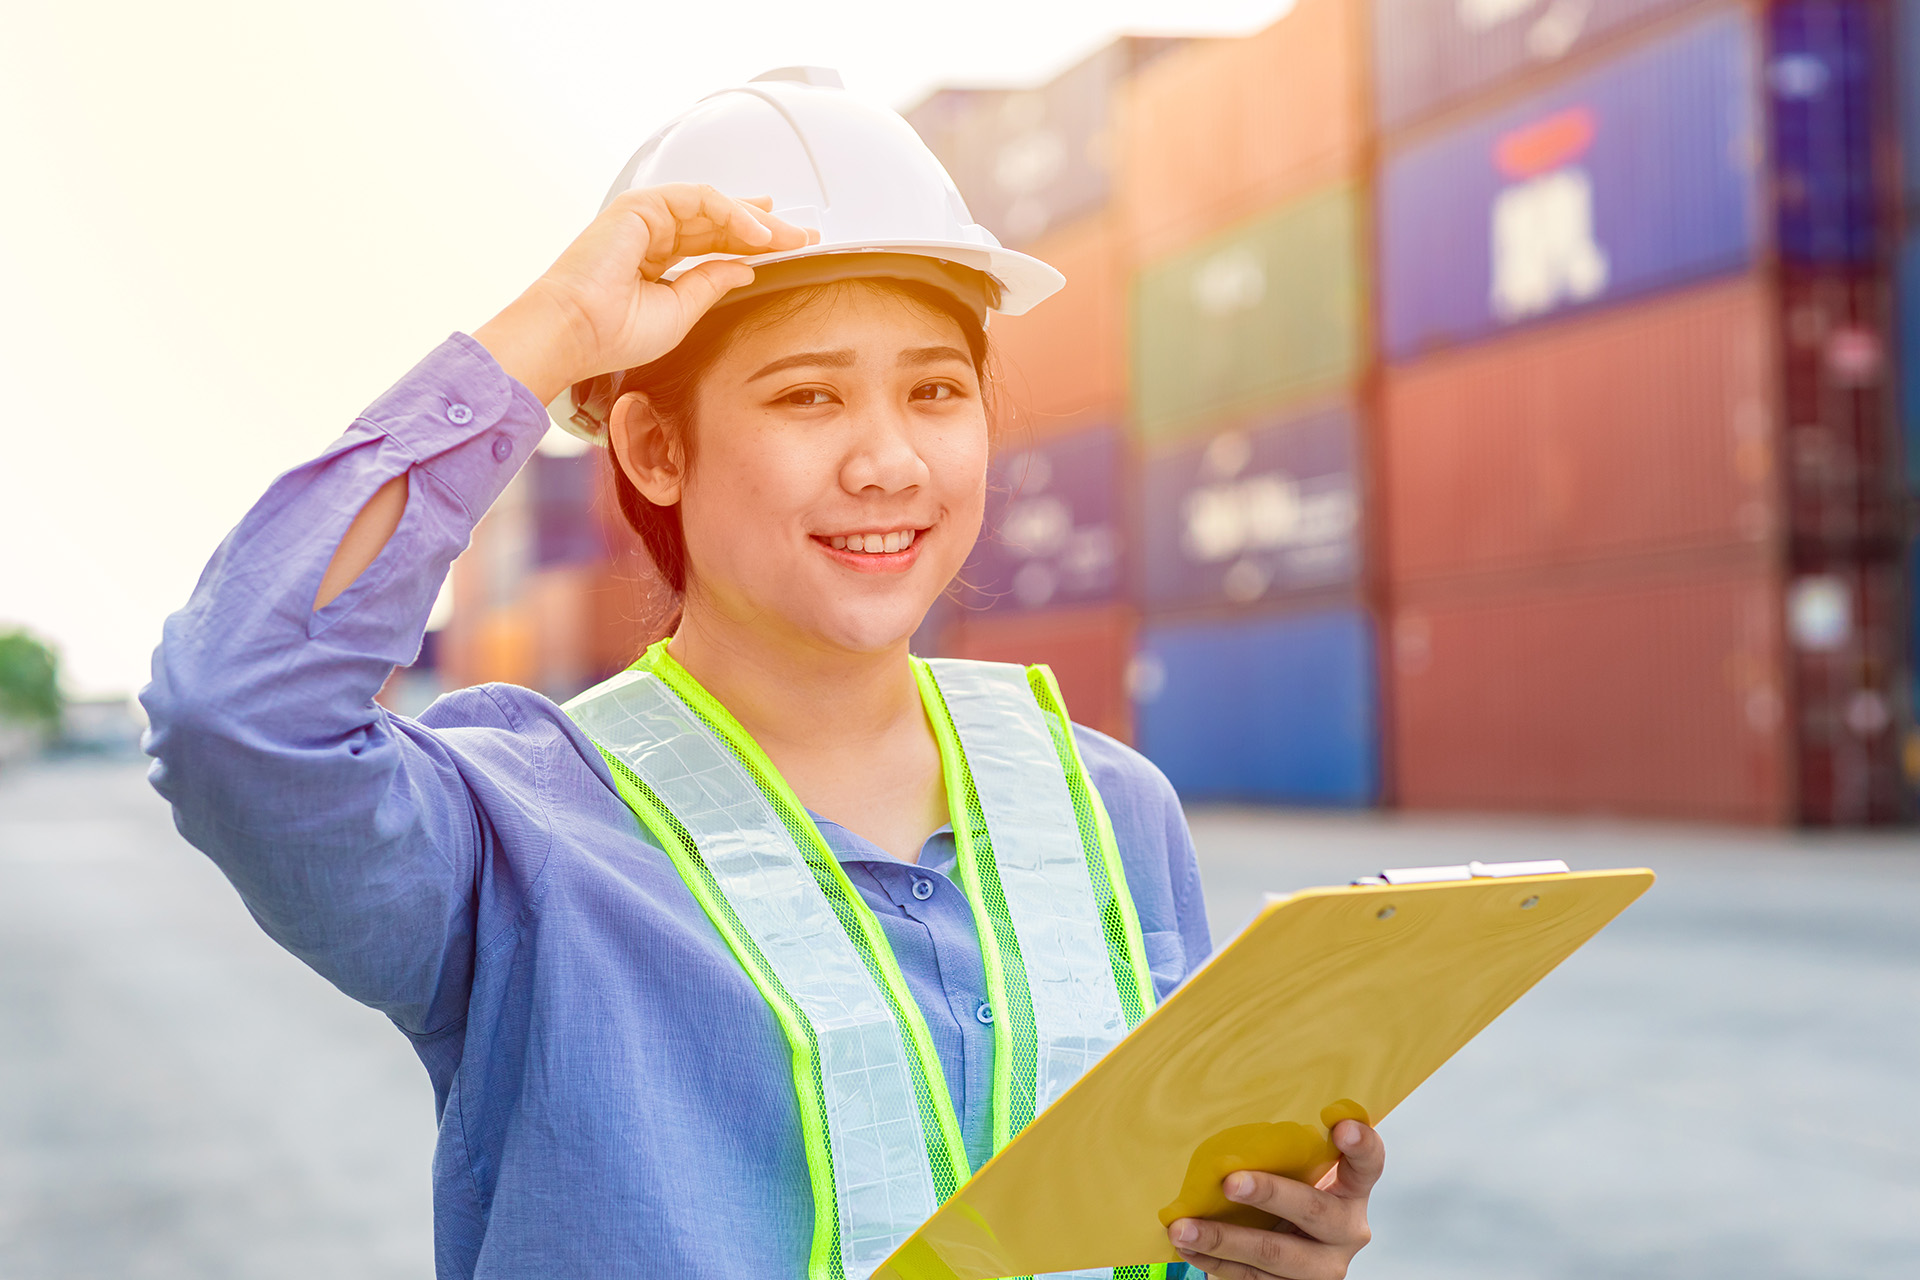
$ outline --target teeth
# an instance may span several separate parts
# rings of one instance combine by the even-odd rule
[[[894,532],[841,535],[832,535],[826,539],[833,548],[871,554],[878,554],[898,552],[911,546],[915,539],[915,530],[909,529]]]

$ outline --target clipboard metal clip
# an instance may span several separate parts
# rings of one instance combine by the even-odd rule
[[[1393,886],[1468,880],[1480,878],[1500,878],[1570,873],[1570,868],[1565,861],[1558,859],[1545,860],[1484,863],[1476,861],[1461,865],[1392,869],[1386,870],[1377,875],[1357,878],[1350,883],[1357,886]]]

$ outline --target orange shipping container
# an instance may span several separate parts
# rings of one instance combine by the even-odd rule
[[[1752,275],[1389,370],[1385,380],[1383,464],[1388,516],[1389,575],[1400,583],[1468,573],[1537,568],[1627,554],[1770,542],[1780,525],[1774,452],[1777,395],[1770,290]]]
[[[1125,345],[1126,341],[1125,276],[1117,217],[1108,211],[1082,219],[1029,245],[1026,250],[1064,272],[1068,284],[1041,307],[1023,316],[996,316],[990,331],[1001,378],[999,391],[1002,419],[1041,436],[1121,419],[1126,399]]]
[[[1794,818],[1793,756],[1788,715],[1781,591],[1776,570],[1757,554],[1708,555],[1664,570],[1580,577],[1561,572],[1489,594],[1427,591],[1398,603],[1393,634],[1392,758],[1397,799],[1410,808],[1561,811],[1777,823]]]
[[[1132,741],[1131,704],[1125,679],[1133,654],[1136,623],[1132,610],[1120,605],[1011,616],[967,616],[947,629],[939,651],[947,656],[991,661],[1048,665],[1055,674],[1073,720],[1123,741]]]
[[[1168,53],[1136,74],[1117,99],[1118,166],[1116,186],[1137,255],[1150,256],[1175,248],[1231,221],[1297,193],[1355,174],[1367,135],[1365,4],[1358,0],[1301,0],[1287,15],[1250,38],[1201,43]]]

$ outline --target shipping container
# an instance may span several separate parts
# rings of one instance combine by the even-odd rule
[[[1287,402],[1339,392],[1361,371],[1366,357],[1364,195],[1351,185],[1322,189],[1142,267],[1133,284],[1130,321],[1134,425],[1144,439],[1165,440],[1229,415],[1277,408]]]
[[[1895,822],[1912,816],[1904,767],[1903,687],[1908,677],[1906,633],[1910,603],[1904,563],[1897,559],[1876,561],[1804,562],[1797,564],[1787,594],[1788,635],[1793,649],[1794,718],[1798,745],[1799,821],[1812,825],[1859,825]]]
[[[939,656],[1050,666],[1058,679],[1071,719],[1122,741],[1132,740],[1132,715],[1125,682],[1134,650],[1135,615],[1126,605],[1113,605],[1008,616],[962,612],[945,634]]]
[[[1375,0],[1372,33],[1376,111],[1380,129],[1393,132],[1527,71],[1577,60],[1635,27],[1688,7],[1699,0]]]
[[[1436,356],[1388,371],[1382,390],[1381,476],[1387,512],[1387,575],[1396,582],[1573,563],[1605,557],[1720,545],[1757,544],[1779,537],[1778,404],[1773,291],[1751,273]]]
[[[1101,427],[1037,441],[1031,447],[995,457],[989,473],[987,508],[979,541],[960,577],[965,586],[962,599],[970,608],[1014,612],[1107,602],[1119,596],[1125,588],[1123,506],[1124,444],[1117,428]]]
[[[1118,421],[1126,405],[1126,275],[1116,216],[1106,213],[1086,217],[1029,245],[1028,250],[1066,275],[1066,287],[1025,316],[995,316],[989,333],[999,380],[995,393],[1001,421],[1015,429],[1045,435],[1094,423]]]
[[[1903,201],[1910,223],[1920,217],[1920,0],[1896,0],[1895,13],[1896,32],[1893,59],[1899,142],[1901,156]]]
[[[1876,177],[1876,129],[1881,91],[1881,48],[1886,31],[1884,14],[1869,0],[1790,0],[1767,9],[1768,52],[1767,75],[1777,250],[1783,259],[1800,264],[1873,264],[1881,257],[1880,206],[1883,195]]]
[[[1134,77],[1118,96],[1119,190],[1137,256],[1158,255],[1251,213],[1320,186],[1351,179],[1361,170],[1368,133],[1364,58],[1365,0],[1300,0],[1283,17],[1252,37],[1206,43],[1172,52]]]
[[[1139,601],[1150,612],[1258,606],[1309,593],[1352,589],[1358,584],[1362,552],[1359,519],[1362,497],[1354,408],[1343,403],[1286,416],[1255,420],[1147,455],[1141,462],[1139,486]]]
[[[1380,793],[1377,678],[1372,622],[1363,611],[1346,609],[1233,620],[1144,626],[1131,682],[1135,691],[1137,746],[1167,775],[1184,800],[1237,800],[1354,808],[1374,804]]]
[[[1408,808],[1547,811],[1783,823],[1797,816],[1778,570],[1764,555],[1710,554],[1660,572],[1576,573],[1556,569],[1492,589],[1428,586],[1398,596],[1392,634],[1394,680],[1390,732],[1397,799]]]
[[[1898,377],[1905,475],[1910,496],[1920,496],[1920,230],[1910,231],[1900,253],[1897,270],[1898,356],[1895,373]]]
[[[1186,40],[1160,37],[1122,37],[1041,86],[1029,89],[943,88],[904,114],[953,177],[975,221],[989,228],[1004,244],[1021,246],[1107,205],[1111,195],[1114,145],[1110,128],[1113,94],[1130,75]]]
[[[1781,274],[1781,296],[1789,526],[1794,547],[1830,555],[1887,559],[1900,556],[1907,534],[1906,498],[1902,481],[1897,400],[1893,393],[1891,300],[1886,280],[1877,272],[1788,272]]]
[[[607,481],[605,451],[596,449],[564,456],[536,450],[515,483],[526,485],[532,524],[532,566],[536,569],[598,563],[608,558],[609,550],[598,510],[601,486]]]
[[[1764,149],[1755,80],[1760,52],[1753,20],[1742,10],[1721,11],[1600,67],[1399,151],[1384,162],[1381,181],[1382,340],[1388,358],[1398,361],[1588,306],[1617,301],[1746,267],[1764,246],[1763,212],[1758,183]]]

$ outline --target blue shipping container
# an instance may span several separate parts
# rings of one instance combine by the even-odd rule
[[[1374,0],[1373,31],[1376,109],[1381,128],[1392,131],[1529,69],[1544,67],[1581,54],[1638,23],[1673,12],[1697,0]]]
[[[577,455],[557,456],[536,451],[526,468],[533,519],[534,565],[539,568],[561,565],[596,563],[609,557],[608,543],[593,511],[594,497],[600,481],[601,451],[591,450]]]
[[[1904,203],[1910,220],[1920,215],[1920,0],[1899,0],[1895,16],[1894,82],[1897,94],[1898,125],[1903,172]]]
[[[1166,774],[1184,800],[1244,800],[1357,808],[1375,803],[1379,793],[1378,699],[1373,625],[1366,615],[1354,609],[1220,622],[1152,626],[1143,631],[1134,677],[1138,747]]]
[[[1873,39],[1878,17],[1862,0],[1793,0],[1768,10],[1769,51],[1767,68],[1776,208],[1776,245],[1781,256],[1798,263],[1872,263],[1878,254],[1878,192],[1874,178],[1875,58]]]
[[[1496,334],[1528,322],[1742,268],[1753,260],[1763,241],[1758,178],[1762,131],[1754,80],[1760,55],[1753,22],[1738,10],[1721,12],[1597,69],[1391,156],[1382,175],[1381,243],[1384,346],[1390,359],[1406,360],[1434,348]]]
[[[1141,469],[1140,602],[1145,609],[1162,611],[1222,605],[1247,605],[1355,582],[1360,569],[1359,488],[1353,410],[1344,405],[1219,433],[1152,456]]]
[[[1041,441],[1028,449],[996,458],[991,469],[987,510],[979,543],[961,576],[968,585],[967,600],[973,607],[1004,611],[1021,611],[1111,601],[1123,588],[1121,502],[1124,445],[1117,429],[1101,427]]]

